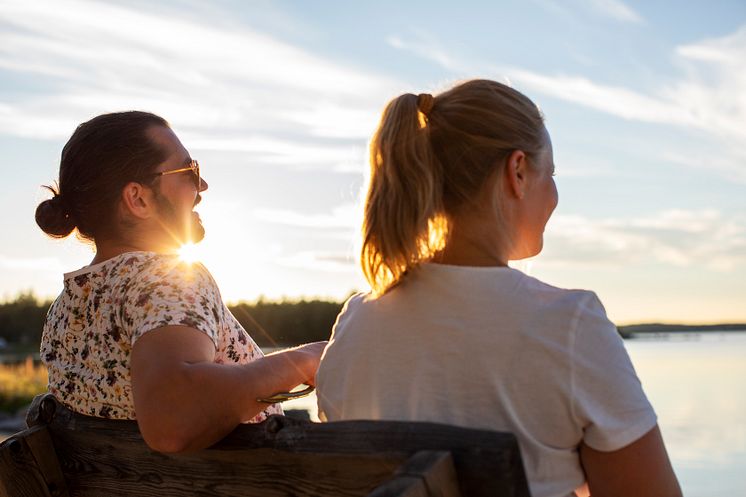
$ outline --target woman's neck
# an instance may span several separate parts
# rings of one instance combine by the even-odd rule
[[[452,223],[445,248],[433,257],[432,262],[449,265],[486,267],[495,266],[507,266],[509,259],[505,241],[495,233],[496,228],[486,229],[484,225],[476,223]]]

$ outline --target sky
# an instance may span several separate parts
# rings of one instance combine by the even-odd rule
[[[513,266],[556,286],[595,290],[617,324],[644,322],[746,322],[746,1],[529,0],[471,2],[227,1],[138,1],[0,0],[0,166],[2,170],[0,270],[0,298],[9,299],[28,289],[41,297],[53,297],[62,289],[62,274],[89,264],[92,248],[74,239],[49,240],[33,222],[35,207],[49,195],[40,187],[57,179],[60,151],[78,124],[104,112],[139,109],[165,116],[200,167],[210,186],[198,208],[208,234],[195,251],[215,277],[226,301],[315,297],[340,299],[367,286],[356,263],[368,142],[387,101],[403,93],[437,92],[469,78],[488,78],[509,84],[533,99],[542,109],[553,142],[560,202],[546,230],[543,253]]]

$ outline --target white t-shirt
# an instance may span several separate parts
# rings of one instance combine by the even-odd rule
[[[634,442],[656,425],[656,416],[643,391],[621,339],[594,292],[556,288],[508,267],[470,267],[424,264],[393,289],[378,299],[362,294],[354,295],[346,304],[335,325],[333,335],[323,357],[316,379],[320,414],[328,420],[371,419],[432,421],[473,428],[513,432],[518,440],[533,497],[567,496],[586,481],[577,453],[580,442],[600,451],[614,451]]]

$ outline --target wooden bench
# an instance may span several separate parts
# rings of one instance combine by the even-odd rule
[[[480,496],[529,497],[529,491],[516,440],[512,434],[468,429],[430,423],[375,421],[356,421],[316,423],[275,415],[258,425],[242,425],[213,447],[193,453],[172,455],[152,451],[143,441],[135,421],[106,420],[77,414],[67,409],[50,394],[36,396],[27,416],[28,428],[0,444],[0,496],[26,497],[47,496],[285,496]]]

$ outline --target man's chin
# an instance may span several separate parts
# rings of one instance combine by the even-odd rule
[[[190,242],[195,244],[203,240],[205,235],[205,230],[200,221],[199,218],[194,218],[191,226],[190,232],[188,237]]]

